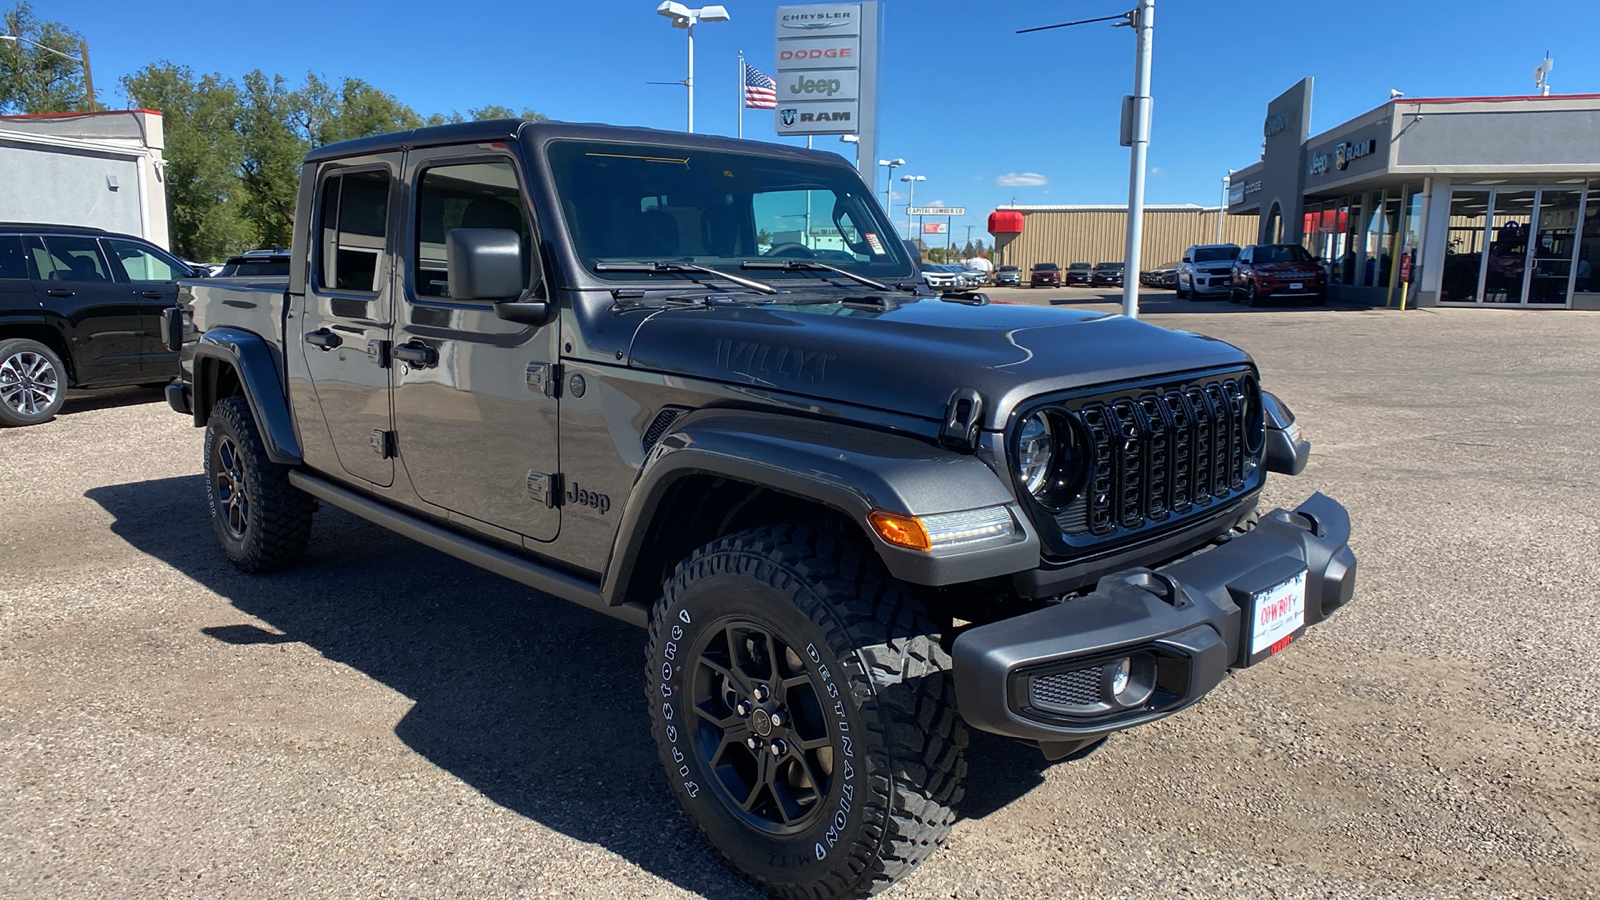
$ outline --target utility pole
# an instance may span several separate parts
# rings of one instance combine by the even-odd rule
[[[75,57],[36,41],[18,36],[5,34],[0,34],[0,41],[7,41],[17,47],[20,60],[20,44],[25,43],[69,61],[77,63],[83,68],[85,77],[86,97],[89,112],[98,111],[90,67],[88,50],[86,41],[80,39],[79,44],[81,57]]]
[[[1151,107],[1151,61],[1153,38],[1153,14],[1154,0],[1139,0],[1131,22],[1137,33],[1135,82],[1133,100],[1133,127],[1130,172],[1129,215],[1125,253],[1123,314],[1132,318],[1138,317],[1139,277],[1147,155],[1150,133]]]

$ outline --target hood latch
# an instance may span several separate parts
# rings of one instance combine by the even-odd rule
[[[974,389],[964,388],[955,390],[948,403],[944,422],[939,439],[941,444],[948,448],[965,452],[973,452],[977,447],[984,403],[982,396]]]

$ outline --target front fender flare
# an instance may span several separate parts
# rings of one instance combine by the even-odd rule
[[[207,382],[209,367],[199,363],[203,360],[216,360],[232,367],[238,376],[242,390],[260,428],[268,457],[274,462],[289,465],[302,464],[302,454],[273,353],[265,340],[259,335],[240,329],[221,326],[209,329],[200,335],[193,349],[194,406],[193,413],[196,426],[204,426],[215,399],[216,385]]]
[[[943,449],[919,439],[846,425],[762,412],[709,411],[689,417],[672,433],[662,438],[647,455],[621,520],[604,577],[605,601],[612,606],[623,602],[648,530],[671,486],[685,476],[708,474],[809,499],[833,509],[858,526],[895,577],[916,584],[945,585],[1013,574],[1039,565],[1039,539],[1005,483],[978,458]],[[874,509],[918,516],[995,506],[1009,508],[1018,528],[1010,542],[994,542],[936,552],[909,550],[883,542],[866,520]]]

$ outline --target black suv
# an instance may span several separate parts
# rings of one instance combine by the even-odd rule
[[[289,276],[290,262],[290,252],[286,249],[278,248],[247,251],[229,258],[216,273],[215,277],[283,278]]]
[[[1082,262],[1075,262],[1070,265],[1066,273],[1065,283],[1069,285],[1091,285],[1093,281],[1091,264]]]
[[[1095,265],[1093,269],[1092,282],[1094,286],[1122,286],[1124,277],[1124,263],[1118,262],[1103,262]]]
[[[167,382],[178,374],[177,355],[162,346],[159,329],[161,312],[175,302],[177,280],[199,274],[168,252],[141,238],[88,227],[0,222],[0,425],[21,426],[46,422],[62,407],[66,388]]]

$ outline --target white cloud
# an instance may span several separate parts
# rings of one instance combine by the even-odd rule
[[[1164,169],[1158,166],[1152,166],[1149,170],[1149,175],[1153,177],[1164,177],[1166,173]]]
[[[1049,179],[1044,175],[1032,172],[1024,172],[1020,173],[1007,173],[996,178],[994,182],[997,186],[1006,187],[1033,186],[1041,186],[1049,183]]]
[[[947,205],[945,201],[939,200],[934,200],[925,205],[932,207],[944,207]]]
[[[906,199],[906,195],[896,190],[891,190],[889,195],[892,201],[893,200],[897,201]]]
[[[971,179],[975,182],[980,182],[985,180],[985,176],[979,175],[974,175]]]

